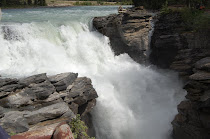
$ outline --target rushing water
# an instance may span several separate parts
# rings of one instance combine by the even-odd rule
[[[181,88],[181,84],[175,74],[164,71],[158,71],[149,67],[145,67],[136,63],[126,54],[115,56],[110,48],[108,38],[93,30],[91,21],[94,16],[99,16],[106,15],[117,12],[117,7],[79,7],[57,8],[25,9],[2,10],[3,14],[0,32],[0,74],[4,77],[21,77],[45,72],[49,75],[65,72],[74,72],[79,73],[79,76],[86,76],[91,78],[94,86],[99,96],[97,100],[97,105],[92,113],[94,125],[96,130],[97,139],[166,139],[170,136],[172,127],[170,123],[177,112],[176,106],[183,98],[184,92]]]

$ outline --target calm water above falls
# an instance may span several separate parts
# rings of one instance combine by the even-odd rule
[[[149,67],[145,67],[136,63],[126,54],[115,57],[109,45],[109,39],[95,31],[93,31],[91,21],[94,16],[102,16],[117,12],[117,7],[113,6],[111,7],[79,7],[57,8],[25,9],[3,10],[3,16],[0,31],[0,48],[1,52],[0,59],[0,74],[4,77],[21,77],[45,72],[49,75],[65,72],[75,72],[82,76],[86,76],[91,78],[94,86],[99,95],[97,101],[97,105],[92,113],[95,127],[97,135],[97,139],[169,139],[172,128],[170,123],[177,112],[176,107],[179,102],[184,98],[184,92],[181,88],[181,84],[175,74],[163,71],[159,72]]]

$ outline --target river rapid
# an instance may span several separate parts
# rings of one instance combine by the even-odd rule
[[[170,138],[172,129],[171,122],[177,112],[177,106],[184,97],[185,93],[182,89],[182,84],[179,80],[176,74],[169,71],[155,69],[149,66],[144,66],[135,62],[126,54],[115,56],[110,47],[109,38],[97,32],[92,26],[92,19],[96,16],[102,16],[117,13],[117,6],[91,6],[87,7],[46,8],[22,9],[12,9],[2,10],[2,20],[0,24],[0,75],[3,77],[12,77],[19,78],[40,73],[46,73],[49,75],[66,72],[72,72],[79,73],[79,76],[86,76],[91,78],[93,85],[99,96],[97,100],[97,104],[92,113],[94,126],[96,131],[96,139],[166,139]]]

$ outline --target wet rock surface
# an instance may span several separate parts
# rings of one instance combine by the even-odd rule
[[[119,55],[125,53],[126,53],[134,60],[139,63],[146,63],[147,61],[148,52],[149,46],[149,32],[151,28],[151,21],[152,14],[151,14],[144,10],[140,9],[139,10],[133,9],[128,9],[125,13],[115,14],[103,17],[95,17],[93,20],[93,24],[96,29],[101,33],[104,35],[109,37],[111,46],[113,51],[114,51],[115,55]]]
[[[177,71],[185,83],[184,89],[187,91],[186,100],[181,102],[178,106],[178,113],[172,123],[173,127],[173,135],[174,139],[210,139],[210,125],[209,127],[210,119],[210,72],[209,68],[210,62],[210,30],[203,30],[196,32],[189,32],[184,29],[183,24],[180,13],[170,13],[172,14],[163,15],[159,17],[155,25],[154,33],[152,37],[151,46],[152,52],[150,56],[150,59],[152,63],[162,68],[168,68]]]
[[[33,130],[33,135],[38,135],[42,133],[51,138],[53,131],[55,127],[52,125],[57,125],[61,122],[65,122],[69,123],[72,119],[76,117],[76,114],[80,114],[81,118],[85,117],[90,114],[90,112],[96,104],[96,99],[98,96],[94,88],[93,87],[90,79],[86,77],[76,77],[79,75],[75,73],[64,73],[49,77],[45,74],[34,75],[23,79],[16,79],[4,78],[0,77],[0,126],[5,129],[9,133],[23,133],[16,136],[17,138],[23,136],[30,136]],[[69,130],[69,128],[64,126],[58,128],[58,130],[63,130],[65,128]],[[59,131],[54,138],[58,139],[61,133]],[[42,131],[38,131],[39,127],[44,129]],[[47,132],[50,130],[48,134]]]

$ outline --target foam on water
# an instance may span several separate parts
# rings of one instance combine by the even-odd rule
[[[99,96],[97,100],[97,104],[92,113],[97,136],[98,139],[166,139],[170,137],[172,127],[170,123],[177,112],[176,107],[178,103],[182,100],[185,93],[180,86],[182,86],[175,74],[164,71],[157,71],[151,68],[140,65],[134,62],[126,53],[115,57],[109,45],[109,39],[95,31],[93,31],[90,25],[92,16],[101,15],[105,15],[116,12],[117,7],[77,7],[77,9],[66,8],[53,10],[51,9],[33,9],[14,11],[3,11],[3,23],[1,23],[0,36],[0,48],[1,52],[0,59],[0,74],[4,77],[22,77],[45,72],[49,75],[65,72],[74,72],[79,73],[79,76],[86,76],[91,78],[94,86]],[[21,20],[13,16],[21,16]],[[35,14],[40,15],[40,17],[34,17]],[[14,17],[14,20],[10,17]]]

